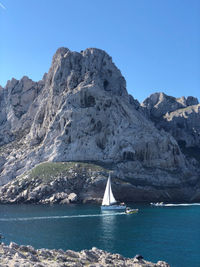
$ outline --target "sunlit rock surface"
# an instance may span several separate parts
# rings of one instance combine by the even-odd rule
[[[86,266],[91,267],[112,266],[143,267],[170,267],[167,263],[163,261],[159,261],[156,263],[154,263],[144,260],[141,255],[137,255],[133,258],[126,258],[119,254],[113,254],[99,249],[95,247],[89,250],[83,250],[79,252],[68,250],[65,251],[61,249],[57,250],[43,249],[35,249],[31,246],[19,245],[13,242],[8,246],[4,244],[0,244],[0,263],[2,267],[10,266],[33,267],[44,267],[48,266],[55,267],[62,267],[66,266],[71,267],[82,267]]]
[[[198,185],[199,177],[198,161],[186,158],[178,143],[179,139],[170,131],[167,132],[154,125],[154,117],[168,121],[175,121],[175,116],[164,118],[168,112],[173,112],[179,108],[184,108],[188,105],[193,104],[194,113],[198,106],[196,98],[173,100],[172,109],[165,96],[157,95],[146,101],[141,107],[138,101],[127,93],[125,80],[118,68],[114,64],[110,56],[102,50],[94,48],[90,48],[80,52],[73,52],[66,48],[59,48],[54,56],[48,74],[44,74],[43,81],[35,82],[24,76],[20,81],[13,79],[7,83],[6,88],[0,88],[0,112],[1,116],[0,129],[0,142],[1,146],[0,161],[0,184],[4,184],[31,169],[37,164],[45,161],[62,162],[69,161],[92,162],[105,165],[115,171],[118,178],[131,183],[136,189],[130,191],[130,197],[140,191],[149,187],[153,192],[155,198],[160,198],[159,190],[166,190],[166,197],[172,200],[177,193],[172,193],[172,188],[179,191],[179,197],[190,199],[196,190],[193,185]],[[186,144],[193,141],[190,136],[186,138],[183,132],[183,138]],[[146,194],[138,194],[141,200],[147,200]]]

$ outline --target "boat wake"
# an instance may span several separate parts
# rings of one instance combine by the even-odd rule
[[[200,203],[183,203],[181,204],[164,204],[162,205],[168,207],[177,206],[200,206]]]
[[[125,213],[123,212],[117,212],[115,213],[111,213],[99,214],[77,215],[71,215],[55,216],[51,216],[33,217],[25,217],[19,218],[21,217],[15,218],[0,218],[0,222],[17,221],[24,221],[41,220],[47,220],[60,219],[64,219],[81,218],[95,217],[99,217],[114,216],[125,215]]]

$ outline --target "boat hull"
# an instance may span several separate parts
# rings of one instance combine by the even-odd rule
[[[126,211],[126,214],[133,214],[138,212],[138,209],[133,209]]]
[[[101,206],[101,210],[125,210],[126,208],[126,206],[124,205],[111,205],[109,206]]]

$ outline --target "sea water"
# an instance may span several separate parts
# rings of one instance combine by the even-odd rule
[[[111,211],[101,212],[100,206],[94,205],[55,205],[51,206],[33,205],[0,205],[0,233],[4,235],[4,243],[8,244],[12,241],[21,244],[34,246],[36,248],[43,248],[57,249],[61,248],[65,250],[70,249],[78,251],[95,247],[114,253],[119,253],[127,257],[133,257],[137,254],[141,254],[145,259],[155,262],[162,260],[166,261],[173,267],[200,267],[200,204],[190,205],[191,204],[180,205],[172,204],[172,205],[161,207],[152,207],[149,205],[129,205],[135,208],[139,208],[139,213],[128,215],[120,211],[115,212]]]

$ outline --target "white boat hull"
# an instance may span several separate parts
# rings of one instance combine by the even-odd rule
[[[108,206],[104,205],[106,206],[101,206],[101,210],[125,210],[126,208],[126,206],[124,205],[112,205]]]

